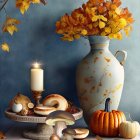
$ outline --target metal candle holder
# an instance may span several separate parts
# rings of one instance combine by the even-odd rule
[[[33,97],[35,101],[35,105],[37,106],[40,105],[40,99],[41,101],[43,91],[34,91],[32,90]]]

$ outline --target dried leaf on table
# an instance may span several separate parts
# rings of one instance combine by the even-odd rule
[[[6,138],[5,134],[1,131],[0,132],[0,139],[5,139]]]
[[[99,136],[97,135],[95,139],[98,140],[104,140]]]

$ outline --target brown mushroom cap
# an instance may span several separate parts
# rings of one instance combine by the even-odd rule
[[[89,130],[84,128],[77,128],[73,129],[67,128],[63,130],[62,133],[65,134],[71,135],[73,138],[78,139],[82,139],[86,138],[89,134]]]
[[[51,125],[53,125],[54,126],[56,122],[65,122],[67,126],[68,125],[73,125],[75,123],[75,119],[73,115],[65,111],[62,111],[58,110],[60,111],[55,111],[49,114],[46,120],[46,124]]]

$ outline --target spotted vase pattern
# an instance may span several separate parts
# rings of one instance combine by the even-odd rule
[[[116,58],[109,50],[109,42],[110,40],[106,37],[96,36],[92,36],[88,38],[91,45],[91,50],[89,54],[82,60],[77,69],[76,80],[78,95],[81,106],[84,112],[84,117],[87,124],[90,119],[90,115],[95,111],[100,109],[104,109],[104,107],[105,99],[109,97],[111,98],[111,109],[118,109],[119,104],[121,96],[124,83],[124,71],[123,64],[124,60],[120,63]],[[126,53],[124,54],[124,51],[118,51],[123,53],[125,56],[125,60],[126,58]]]

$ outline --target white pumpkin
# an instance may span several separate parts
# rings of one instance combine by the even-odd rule
[[[18,113],[23,109],[22,104],[19,104],[13,103],[12,107],[12,111],[15,113]]]
[[[136,121],[130,122],[132,121],[125,121],[120,124],[119,132],[121,137],[128,139],[134,138],[135,137],[139,134],[140,130],[140,126],[138,122]]]

